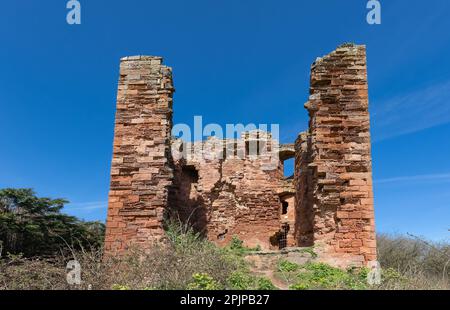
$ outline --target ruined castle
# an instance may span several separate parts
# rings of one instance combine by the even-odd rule
[[[309,126],[293,143],[280,145],[268,132],[257,131],[246,132],[236,140],[218,140],[213,138],[193,143],[194,152],[180,158],[173,157],[174,150],[183,152],[188,144],[172,137],[173,92],[172,69],[164,65],[161,57],[145,56],[124,57],[121,61],[117,100],[114,143],[105,246],[106,253],[121,253],[131,246],[149,249],[154,241],[164,240],[166,219],[173,217],[190,224],[205,237],[219,245],[225,245],[235,236],[251,247],[260,246],[263,250],[313,246],[321,260],[340,266],[362,266],[376,260],[376,250],[371,163],[370,125],[368,107],[368,90],[365,46],[344,44],[331,53],[315,61],[311,66],[310,95],[305,107],[310,115]],[[286,179],[283,172],[284,160],[295,158],[294,176]],[[223,155],[228,149],[234,156],[207,156],[212,153]],[[250,145],[256,145],[256,156],[249,154]],[[275,160],[275,168],[269,166]],[[259,152],[263,148],[270,152]]]

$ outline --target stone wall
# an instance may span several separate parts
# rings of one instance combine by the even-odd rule
[[[276,234],[281,228],[281,201],[278,193],[282,176],[282,166],[271,167],[272,153],[251,157],[249,153],[248,136],[241,139],[235,140],[219,140],[211,138],[204,142],[197,142],[190,146],[193,153],[175,163],[175,179],[169,208],[173,216],[180,219],[184,222],[188,221],[200,232],[209,239],[220,245],[228,244],[233,236],[237,236],[249,247],[259,246],[264,249],[277,248]],[[271,138],[266,136],[260,140],[271,145]],[[260,132],[261,136],[268,134]],[[214,148],[216,152],[212,155]]]
[[[162,221],[168,201],[168,189],[172,182],[173,175],[170,161],[170,142],[172,123],[172,98],[173,90],[171,69],[163,65],[160,57],[137,56],[122,58],[120,66],[120,78],[118,87],[115,129],[108,214],[106,226],[105,251],[109,253],[120,252],[126,249],[131,245],[135,245],[145,248],[163,235]]]
[[[312,183],[313,179],[313,169],[309,166],[311,159],[311,135],[307,132],[303,132],[298,137],[295,143],[295,166],[294,173],[295,195],[296,214],[295,215],[295,237],[298,246],[309,247],[314,245],[314,220],[313,195],[314,195]]]
[[[310,96],[309,100],[305,105],[310,115],[309,132],[299,143],[306,144],[305,158],[300,161],[299,178],[299,195],[300,209],[307,213],[312,212],[314,217],[307,216],[303,213],[299,216],[305,218],[306,231],[309,239],[313,235],[314,243],[323,245],[323,250],[331,260],[341,261],[343,265],[356,264],[363,264],[376,259],[375,229],[374,220],[371,159],[370,126],[368,107],[368,91],[365,46],[344,45],[325,57],[318,59],[312,66]]]

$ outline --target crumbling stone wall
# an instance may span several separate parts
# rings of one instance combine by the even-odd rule
[[[312,66],[310,96],[309,101],[305,104],[310,116],[309,131],[297,141],[299,148],[303,148],[298,165],[297,173],[299,217],[303,219],[304,228],[300,223],[299,239],[305,238],[309,243],[321,244],[330,261],[336,261],[345,265],[354,264],[362,264],[376,259],[376,252],[371,163],[370,125],[368,107],[368,90],[365,46],[350,45],[343,45],[327,56],[318,59]]]
[[[295,167],[294,171],[295,195],[295,204],[296,208],[295,219],[295,236],[298,246],[305,247],[309,247],[314,245],[314,210],[313,203],[314,199],[313,182],[313,170],[309,165],[311,162],[311,154],[312,150],[311,135],[307,132],[303,132],[297,137],[295,144]]]
[[[278,247],[276,235],[280,229],[281,211],[281,202],[278,193],[280,186],[282,167],[270,167],[274,153],[262,154],[253,158],[249,153],[249,134],[256,135],[256,132],[244,134],[241,140],[218,140],[213,137],[203,142],[197,142],[191,145],[192,154],[188,153],[187,157],[175,162],[175,177],[169,210],[175,218],[180,218],[183,222],[188,221],[200,232],[209,239],[220,245],[228,244],[235,235],[245,242],[245,246],[254,247],[259,246],[264,249],[274,248]],[[272,145],[272,140],[268,133],[258,132],[260,143]],[[183,149],[188,147],[185,143]]]
[[[162,57],[137,56],[122,58],[120,66],[120,78],[118,88],[116,117],[108,213],[106,225],[105,252],[110,253],[121,252],[131,245],[135,245],[145,248],[164,234],[162,222],[168,201],[168,190],[172,182],[173,175],[170,159],[170,142],[172,123],[172,95],[174,91],[172,81],[172,70],[162,64]]]
[[[371,162],[367,75],[365,46],[347,44],[312,64],[309,101],[305,105],[310,117],[308,130],[300,134],[294,144],[281,145],[268,133],[260,131],[246,132],[236,140],[222,140],[212,137],[205,141],[187,143],[171,138],[173,85],[170,68],[163,65],[160,57],[139,56],[122,58],[118,94],[105,248],[106,253],[122,252],[132,245],[148,248],[155,241],[164,237],[164,219],[174,218],[189,223],[206,237],[220,245],[228,243],[234,235],[251,247],[258,246],[264,249],[274,249],[280,246],[315,246],[321,260],[340,266],[363,265],[376,259]],[[295,156],[295,171],[293,178],[284,178],[283,161]],[[255,143],[272,151],[249,154],[249,148]],[[184,157],[173,157],[173,150],[186,153]]]

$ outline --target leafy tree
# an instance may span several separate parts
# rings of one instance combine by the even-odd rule
[[[86,222],[60,212],[67,201],[62,199],[39,198],[32,189],[11,189],[9,188],[0,190],[0,246],[4,253],[21,254],[28,257],[35,256],[51,256],[62,251],[77,250],[81,248],[98,247],[102,244],[104,232],[104,224],[97,222]]]

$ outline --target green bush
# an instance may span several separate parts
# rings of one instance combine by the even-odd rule
[[[237,271],[232,273],[228,279],[228,285],[231,289],[238,290],[250,290],[254,282],[254,278],[247,272],[239,271]]]
[[[192,276],[193,280],[192,282],[188,284],[187,289],[190,290],[216,290],[220,289],[220,286],[218,282],[214,280],[211,276],[206,273],[197,273]]]
[[[229,249],[237,254],[243,255],[244,254],[249,253],[247,252],[259,251],[262,249],[261,248],[258,244],[256,247],[252,248],[244,246],[244,245],[243,241],[238,238],[237,236],[233,236],[228,246]]]
[[[272,282],[267,278],[263,277],[259,277],[252,274],[247,270],[243,271],[239,271],[233,272],[227,281],[228,285],[227,285],[229,289],[238,290],[272,290],[276,289]]]
[[[275,285],[270,281],[270,279],[264,277],[260,277],[257,279],[257,283],[256,288],[258,290],[275,290],[277,289]]]
[[[278,271],[283,272],[293,272],[297,271],[300,267],[298,264],[290,262],[286,260],[280,260],[278,264]]]
[[[306,263],[297,274],[297,282],[291,286],[291,289],[360,289],[366,289],[366,281],[364,277],[364,272],[360,273],[356,273],[351,270],[346,271],[338,268],[333,267],[323,263]]]
[[[126,285],[114,284],[112,287],[113,290],[130,290],[129,286]]]
[[[309,253],[313,259],[318,257],[318,254],[315,252],[313,247],[308,247],[301,250],[301,251],[305,253]]]
[[[237,237],[238,236],[233,236],[229,245],[230,249],[235,250],[240,250],[244,249],[243,243],[244,242]]]

